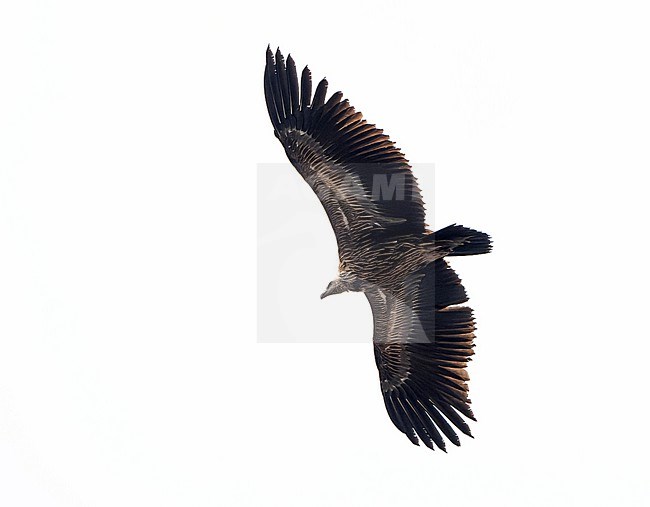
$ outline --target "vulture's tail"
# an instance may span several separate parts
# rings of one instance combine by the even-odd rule
[[[449,248],[448,256],[459,256],[485,254],[491,251],[492,245],[490,236],[485,233],[481,232],[459,225],[453,224],[430,234],[427,238],[427,241]]]

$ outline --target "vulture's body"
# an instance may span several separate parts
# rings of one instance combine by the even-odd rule
[[[291,162],[321,200],[336,235],[340,261],[338,278],[331,282],[321,297],[346,291],[362,291],[370,303],[374,322],[373,345],[386,409],[395,426],[415,444],[421,439],[428,447],[445,449],[444,435],[456,445],[461,445],[454,427],[471,436],[469,428],[462,416],[474,420],[467,395],[467,362],[473,353],[474,323],[471,309],[460,305],[468,300],[460,280],[444,259],[449,256],[487,253],[491,247],[489,236],[455,224],[433,233],[427,229],[420,191],[406,159],[382,131],[367,123],[338,91],[326,101],[327,81],[322,79],[312,96],[311,73],[305,66],[300,82],[291,55],[285,63],[279,49],[275,56],[268,49],[263,85],[268,109],[275,132]]]

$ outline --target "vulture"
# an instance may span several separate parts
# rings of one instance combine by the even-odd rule
[[[406,158],[383,131],[368,122],[337,92],[327,98],[328,81],[323,78],[312,93],[311,71],[305,66],[299,80],[294,59],[289,55],[286,61],[279,49],[274,55],[269,47],[266,54],[264,89],[267,108],[275,134],[291,163],[319,198],[332,226],[338,246],[339,273],[322,294],[321,298],[347,291],[362,292],[370,303],[373,319],[373,348],[384,403],[391,421],[416,446],[421,440],[428,448],[446,450],[446,439],[458,446],[460,441],[457,431],[472,437],[466,419],[476,420],[469,404],[466,366],[472,355],[475,326],[472,310],[462,304],[469,300],[460,279],[447,262],[447,257],[483,254],[491,251],[491,239],[487,234],[459,225],[451,225],[434,232],[428,229],[420,190]]]

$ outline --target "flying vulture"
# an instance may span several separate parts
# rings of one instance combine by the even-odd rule
[[[455,445],[461,445],[456,430],[471,436],[470,429],[464,418],[476,420],[469,405],[466,367],[472,353],[475,326],[471,308],[462,305],[468,298],[459,278],[446,261],[446,257],[482,254],[491,251],[491,240],[487,234],[459,225],[451,225],[435,232],[427,228],[421,194],[407,159],[383,131],[370,124],[337,91],[326,100],[328,82],[322,79],[312,94],[311,72],[305,66],[299,81],[294,61],[290,55],[285,61],[279,50],[274,55],[268,47],[264,77],[266,104],[275,133],[292,164],[311,187],[321,201],[335,234],[339,255],[339,276],[328,285],[320,298],[347,291],[363,292],[369,301],[374,321],[373,343],[381,390],[388,414],[395,426],[417,445],[421,439],[427,447],[445,449],[445,437]]]

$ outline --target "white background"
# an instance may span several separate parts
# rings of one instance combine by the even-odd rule
[[[0,17],[0,504],[9,506],[408,505],[649,505],[647,472],[649,443],[647,291],[650,84],[648,14],[641,2],[427,2],[424,8],[397,2],[145,2],[2,2]],[[490,232],[496,245],[493,254],[454,261],[469,291],[479,325],[475,360],[470,365],[475,437],[446,454],[412,446],[391,424],[381,400],[370,340],[370,313],[362,295],[342,295],[320,302],[317,296],[336,272],[336,250],[324,215],[313,225],[316,235],[331,239],[322,263],[297,263],[287,279],[309,280],[310,291],[283,291],[285,298],[272,303],[310,313],[314,328],[338,315],[341,331],[352,321],[366,334],[358,343],[258,344],[256,325],[257,284],[256,179],[258,163],[285,163],[265,110],[261,80],[267,42],[293,53],[299,64],[309,63],[315,77],[325,76],[371,121],[386,129],[413,162],[436,164],[435,196],[424,194],[438,227],[455,222]],[[298,234],[286,237],[287,253],[300,247]],[[307,186],[297,187],[316,211],[318,204]],[[285,167],[277,178],[297,178]]]

